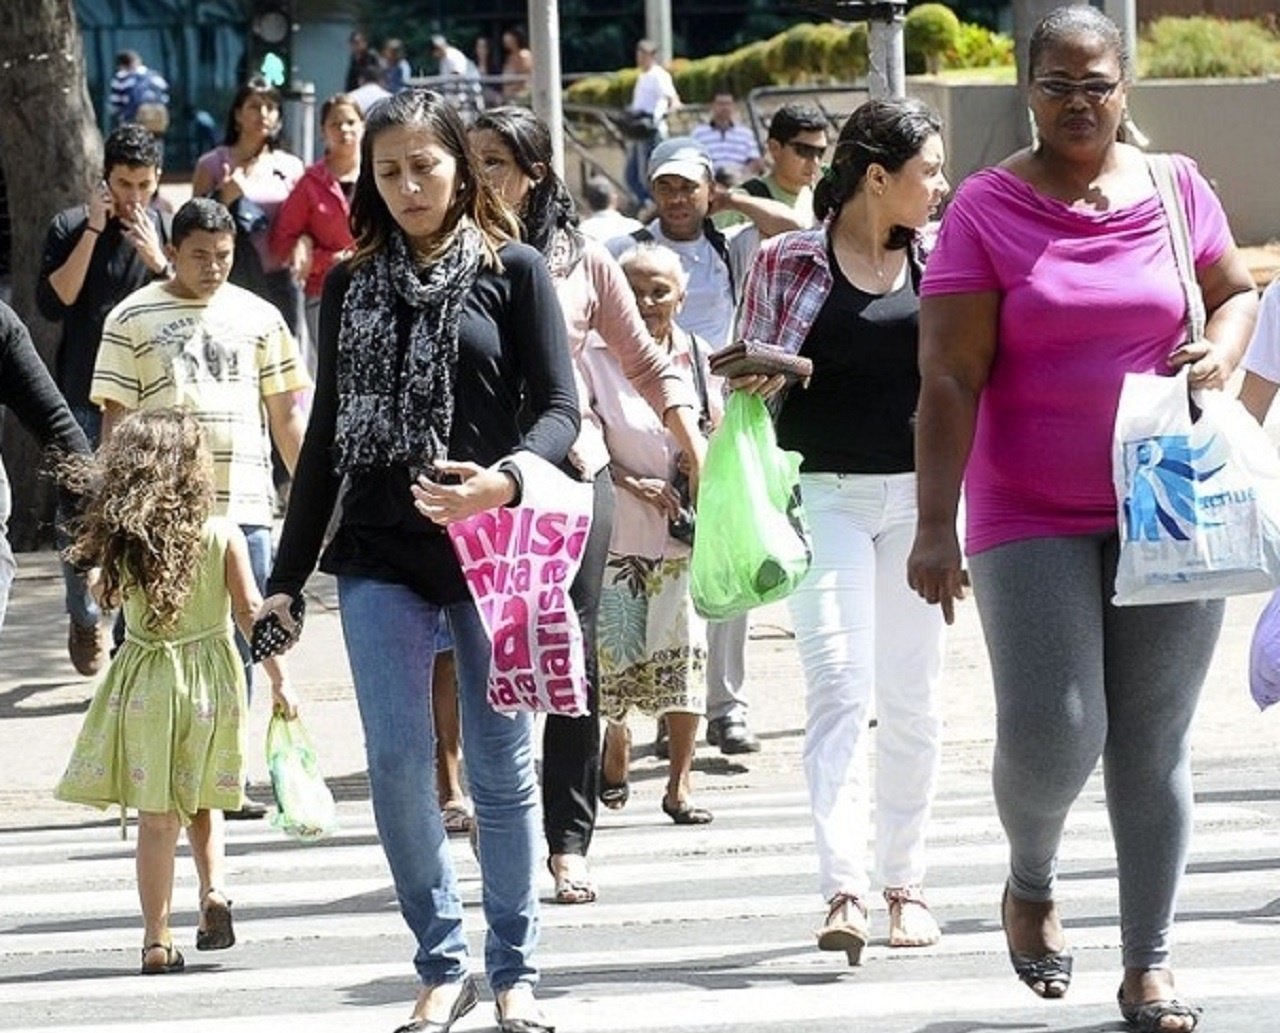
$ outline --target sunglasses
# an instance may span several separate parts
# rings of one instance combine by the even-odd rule
[[[815,161],[820,161],[826,152],[826,147],[809,144],[793,141],[789,141],[786,145],[794,151],[800,158]]]
[[[1098,104],[1105,103],[1121,84],[1121,80],[1092,79],[1086,80],[1074,80],[1062,78],[1039,78],[1034,80],[1035,87],[1047,98],[1053,100],[1063,100],[1078,92],[1083,93],[1088,101]]]

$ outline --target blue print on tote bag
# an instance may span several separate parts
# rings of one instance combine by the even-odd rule
[[[1173,434],[1156,436],[1125,443],[1129,491],[1124,501],[1125,537],[1128,541],[1159,541],[1162,537],[1189,542],[1197,525],[1204,527],[1220,526],[1221,521],[1213,518],[1212,494],[1205,496],[1206,484],[1226,466],[1220,456],[1211,456],[1217,442],[1216,435],[1200,447],[1193,446],[1187,435]]]

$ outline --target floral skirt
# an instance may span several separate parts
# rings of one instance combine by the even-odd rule
[[[221,638],[172,649],[146,647],[127,640],[99,682],[65,772],[54,793],[58,799],[104,808],[113,805],[151,812],[176,812],[185,826],[200,809],[235,809],[241,805],[245,766],[245,684],[239,659],[229,633]]]
[[[632,708],[652,717],[669,711],[702,714],[705,710],[706,625],[694,610],[690,595],[690,568],[688,556],[653,560],[642,557],[611,554],[607,563],[597,619],[597,630],[601,715],[608,719],[621,722]]]

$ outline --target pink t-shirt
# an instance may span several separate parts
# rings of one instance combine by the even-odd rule
[[[980,397],[974,443],[965,474],[968,553],[1027,538],[1096,533],[1116,527],[1116,501],[1112,484],[1110,452],[1113,425],[1124,372],[1172,373],[1165,359],[1184,339],[1185,306],[1167,225],[1157,194],[1108,212],[1080,210],[1044,195],[1007,170],[990,167],[965,180],[946,214],[922,281],[921,296],[997,291],[1000,295],[997,344],[988,379]],[[1220,259],[1232,242],[1222,205],[1189,158],[1176,157],[1177,180],[1190,227],[1196,266],[1201,269]]]

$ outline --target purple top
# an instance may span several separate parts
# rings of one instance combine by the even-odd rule
[[[1026,538],[1096,533],[1116,527],[1116,503],[1111,474],[1111,436],[1125,372],[1171,373],[1165,359],[1185,338],[1185,306],[1165,217],[1157,193],[1106,213],[1079,209],[1043,195],[1007,169],[989,168],[974,174],[961,186],[947,212],[923,278],[921,296],[998,291],[1000,297],[996,350],[978,408],[975,437],[965,476],[968,554]],[[1176,177],[1188,218],[1197,269],[1217,261],[1233,243],[1221,203],[1190,159],[1175,155]]]

